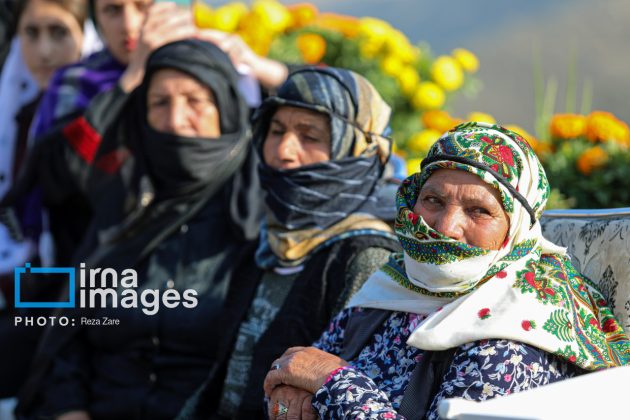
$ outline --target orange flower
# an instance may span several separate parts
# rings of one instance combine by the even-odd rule
[[[504,129],[505,128],[518,134],[531,146],[534,151],[538,154],[549,151],[548,145],[545,143],[539,142],[535,137],[520,126],[511,124],[512,125],[504,125]]]
[[[319,12],[316,6],[310,3],[297,3],[299,4],[287,5],[287,9],[292,16],[293,20],[293,26],[296,28],[300,28],[306,26],[310,24],[314,21],[317,16]]]
[[[607,153],[599,146],[594,146],[584,151],[579,157],[576,162],[577,169],[582,173],[587,176],[591,174],[594,170],[601,168],[608,162],[609,157]]]
[[[576,138],[585,134],[586,126],[586,119],[583,115],[569,114],[557,114],[552,117],[550,124],[550,133],[553,138],[564,139]]]
[[[306,63],[311,64],[319,63],[324,56],[326,51],[326,41],[321,35],[310,33],[306,33],[298,36],[297,41],[297,45]]]
[[[358,34],[359,28],[359,21],[357,18],[333,13],[320,13],[312,24],[322,27],[340,32],[347,37],[352,38]]]
[[[426,128],[435,130],[439,132],[439,133],[443,133],[449,130],[458,124],[460,121],[450,116],[448,112],[441,110],[433,110],[431,111],[427,111],[422,114],[421,119],[423,124]]]
[[[614,141],[624,145],[630,145],[630,130],[625,122],[618,120],[612,113],[601,111],[593,111],[587,118],[586,136],[590,141],[595,142]]]

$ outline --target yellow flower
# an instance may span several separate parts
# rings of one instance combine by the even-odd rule
[[[406,160],[407,166],[407,174],[411,175],[420,172],[420,168],[422,159],[418,158],[411,158]]]
[[[407,147],[410,152],[415,153],[426,155],[430,148],[441,135],[442,133],[436,130],[431,129],[427,129],[415,134],[409,139],[407,143]]]
[[[496,119],[495,121],[494,117],[489,114],[481,112],[472,112],[468,114],[467,121],[483,122],[491,124],[496,124]]]
[[[612,113],[601,111],[593,111],[587,118],[586,136],[590,141],[595,142],[614,141],[623,145],[630,145],[630,131],[627,124],[619,120]]]
[[[265,56],[268,54],[273,38],[273,34],[267,29],[259,15],[252,13],[250,13],[243,17],[240,23],[238,33],[242,38],[252,49],[257,55]]]
[[[316,19],[312,24],[321,27],[339,32],[349,38],[354,38],[359,33],[359,20],[355,17],[336,14],[334,13],[323,13],[318,15]]]
[[[195,2],[193,5],[193,13],[195,25],[200,28],[213,28],[213,9],[205,3],[201,2]]]
[[[310,33],[306,33],[298,36],[297,41],[297,45],[306,63],[311,64],[319,63],[324,56],[326,51],[326,41],[321,35]]]
[[[431,67],[431,75],[434,81],[446,91],[453,91],[458,89],[462,86],[464,79],[462,68],[456,60],[448,56],[439,56],[434,62]]]
[[[317,16],[319,12],[316,6],[310,3],[299,3],[297,4],[288,5],[287,8],[292,17],[294,27],[299,28],[306,26],[310,24],[314,21]]]
[[[411,96],[415,91],[420,81],[420,77],[417,71],[414,67],[406,66],[395,76],[403,93],[407,96]]]
[[[381,67],[384,73],[391,76],[395,76],[400,73],[403,67],[403,63],[394,55],[387,55],[381,62]]]
[[[252,13],[260,17],[265,27],[273,32],[278,33],[282,32],[290,26],[292,22],[292,17],[288,10],[280,3],[274,0],[255,0],[252,6]]]
[[[553,138],[560,139],[567,139],[580,137],[585,134],[587,121],[585,116],[573,114],[557,114],[552,117],[550,124],[550,133]]]
[[[226,32],[234,32],[238,27],[240,20],[248,13],[248,9],[246,5],[239,2],[227,4],[216,9],[213,16],[213,28]]]
[[[427,111],[422,114],[421,120],[425,128],[435,130],[441,133],[443,133],[449,130],[458,124],[461,121],[450,116],[448,112],[441,110],[430,110],[432,111]]]
[[[444,105],[445,99],[445,95],[442,89],[434,83],[425,81],[419,84],[411,100],[413,106],[418,109],[431,110],[440,108]]]
[[[459,63],[463,70],[469,73],[473,73],[477,71],[479,67],[479,61],[477,57],[473,53],[468,50],[461,48],[457,48],[452,51],[452,55],[455,60]]]
[[[419,49],[411,45],[409,41],[404,34],[400,31],[392,28],[389,33],[386,39],[386,48],[390,55],[394,55],[401,61],[406,64],[411,64],[417,61],[419,54]]]
[[[595,170],[599,169],[606,165],[608,161],[609,157],[607,153],[599,146],[593,146],[582,153],[579,157],[576,162],[577,169],[583,174],[588,176]]]

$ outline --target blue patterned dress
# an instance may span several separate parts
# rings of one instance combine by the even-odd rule
[[[315,395],[312,405],[322,419],[400,419],[405,418],[396,413],[413,370],[422,357],[423,351],[406,345],[407,337],[425,317],[405,312],[392,312],[389,318],[375,333],[372,339],[355,360],[350,361],[350,366],[335,370]],[[461,397],[470,400],[480,401],[544,385],[578,375],[583,370],[546,352],[530,346],[505,339],[494,339],[465,344],[458,349],[427,414],[426,419],[438,419],[437,410],[438,403],[444,398]],[[343,343],[344,331],[351,313],[360,309],[343,310],[331,323],[329,328],[315,344],[316,348],[339,355]]]

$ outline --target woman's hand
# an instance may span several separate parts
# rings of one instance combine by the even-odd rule
[[[321,387],[331,372],[340,367],[348,365],[346,361],[336,356],[313,347],[291,347],[280,358],[275,360],[270,370],[265,379],[264,384],[265,395],[270,396],[276,387],[283,384],[307,391],[313,395]]]
[[[271,420],[279,419],[294,420],[316,420],[317,416],[311,405],[313,395],[307,391],[284,385],[276,387],[271,394],[268,403],[268,415]]]
[[[179,40],[195,37],[198,31],[195,25],[192,13],[189,8],[182,8],[171,2],[160,2],[152,4],[149,8],[139,36],[135,50],[131,53],[128,65],[119,82],[121,87],[125,92],[129,92],[139,85],[144,77],[146,62],[152,51],[166,44]]]
[[[201,29],[198,33],[197,37],[202,40],[213,43],[223,50],[230,58],[237,71],[242,74],[250,74],[262,85],[266,88],[271,89],[279,87],[286,79],[288,75],[288,70],[286,66],[280,62],[257,55],[242,39],[239,35],[224,32],[210,29]]]

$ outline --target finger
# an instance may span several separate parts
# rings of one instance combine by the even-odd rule
[[[264,389],[265,395],[270,396],[275,388],[282,384],[282,378],[281,369],[276,369],[278,370],[273,370],[268,372],[265,378],[263,387]]]
[[[282,357],[287,356],[300,351],[307,349],[307,347],[303,347],[298,346],[294,347],[291,347],[286,350],[283,354]]]
[[[300,397],[301,392],[295,389],[291,389],[293,390],[288,394],[292,397],[287,399],[286,404],[288,406],[288,410],[286,416],[286,420],[297,420],[301,419],[302,407],[302,401]]]
[[[312,406],[312,394],[308,394],[306,398],[302,401],[301,406],[301,420],[317,420],[317,415],[315,411]]]
[[[220,43],[229,38],[229,34],[218,30],[208,29],[203,29],[199,31],[198,36],[199,38],[216,44]]]

